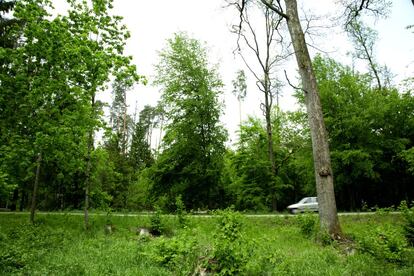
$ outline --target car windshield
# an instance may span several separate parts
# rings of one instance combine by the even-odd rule
[[[305,197],[307,198],[304,198],[297,203],[301,203],[301,204],[310,202],[309,198]]]

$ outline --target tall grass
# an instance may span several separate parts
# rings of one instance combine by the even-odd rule
[[[235,214],[223,220],[223,214],[216,217],[203,217],[187,216],[185,227],[180,224],[178,218],[171,216],[160,216],[167,234],[157,237],[144,237],[137,235],[137,229],[141,227],[151,228],[151,216],[126,217],[112,216],[91,216],[91,230],[84,231],[81,216],[48,214],[39,216],[36,225],[29,225],[27,215],[13,214],[0,214],[0,275],[191,275],[206,272],[216,275],[382,275],[414,275],[414,256],[412,247],[403,247],[401,261],[396,262],[381,258],[359,247],[360,241],[367,237],[376,238],[372,229],[392,227],[394,238],[398,238],[402,220],[400,216],[395,214],[340,217],[344,231],[354,240],[355,252],[348,254],[335,243],[324,245],[320,243],[308,232],[304,233],[300,216],[273,217],[247,217]],[[238,260],[237,267],[226,269],[232,264],[218,265],[221,257],[227,260]],[[105,232],[105,227],[108,223],[114,228],[111,233]],[[232,254],[238,258],[224,258],[223,247],[230,256]],[[233,230],[238,232],[236,239],[231,238]]]

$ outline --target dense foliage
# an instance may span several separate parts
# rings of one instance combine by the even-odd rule
[[[112,0],[93,1],[93,5],[78,1],[68,1],[68,14],[56,15],[49,0],[0,1],[0,90],[0,207],[15,210],[27,210],[38,186],[37,208],[43,210],[81,209],[87,201],[91,207],[106,210],[150,210],[156,205],[165,210],[174,211],[176,199],[180,199],[181,212],[192,209],[212,209],[233,206],[237,210],[264,211],[281,210],[302,197],[316,195],[309,127],[303,108],[287,113],[273,107],[269,122],[252,116],[240,124],[237,142],[226,148],[227,133],[221,122],[223,84],[215,67],[210,65],[206,46],[183,33],[175,34],[161,52],[154,82],[160,89],[162,97],[157,106],[146,106],[132,115],[128,113],[128,94],[139,79],[130,58],[122,53],[129,34],[119,17],[111,15]],[[413,80],[409,79],[397,86],[391,86],[389,80],[378,80],[385,85],[378,86],[371,73],[362,74],[333,60],[317,56],[313,64],[319,87],[325,121],[329,136],[337,202],[340,210],[356,210],[368,207],[397,205],[401,200],[411,201],[414,196],[414,112]],[[240,70],[233,82],[233,92],[241,103],[247,92],[246,76]],[[98,100],[98,93],[112,92],[112,101],[109,107],[109,119],[105,123],[104,104]],[[271,122],[274,166],[269,162],[267,125]],[[297,96],[300,103],[304,101],[303,96]]]
[[[162,150],[152,170],[151,181],[153,182],[152,193],[156,196],[164,197],[168,205],[174,202],[175,196],[182,195],[183,202],[190,208],[199,208],[203,207],[216,208],[225,204],[220,199],[222,192],[220,177],[225,149],[226,133],[220,122],[220,116],[222,112],[222,106],[219,101],[222,84],[214,68],[209,68],[206,51],[197,40],[189,38],[184,34],[176,34],[173,39],[168,40],[168,46],[160,54],[161,61],[157,66],[157,76],[156,83],[162,87],[162,104],[164,108],[167,122],[165,135],[163,139]]]
[[[341,209],[353,209],[360,208],[364,202],[370,206],[378,205],[383,206],[397,206],[401,200],[411,200],[414,193],[412,167],[408,154],[414,146],[414,96],[412,91],[407,90],[399,91],[395,88],[384,88],[380,89],[372,88],[368,76],[354,71],[330,59],[325,59],[317,57],[314,63],[320,89],[325,120],[330,137],[330,142],[336,185],[337,201]]]
[[[279,209],[283,208],[291,202],[295,201],[304,195],[315,193],[309,134],[304,122],[305,116],[301,113],[284,113],[278,110],[273,115],[274,144],[276,167],[276,177],[271,172],[271,165],[267,156],[266,145],[267,141],[264,121],[252,117],[242,124],[240,131],[240,138],[235,151],[228,151],[226,158],[224,179],[228,196],[238,210],[247,210],[264,211],[274,209],[278,206],[273,206],[275,197],[279,203]]]
[[[0,130],[0,173],[1,201],[6,203],[13,209],[25,209],[28,205],[30,196],[35,194],[36,188],[32,190],[32,182],[40,182],[40,208],[48,209],[65,208],[80,208],[83,201],[84,188],[91,185],[93,151],[93,134],[102,124],[102,104],[96,101],[96,94],[104,89],[111,76],[120,76],[129,77],[132,82],[139,80],[134,67],[130,63],[130,58],[123,56],[122,52],[125,42],[129,35],[125,27],[120,25],[121,18],[107,15],[112,6],[111,1],[94,1],[91,6],[84,2],[70,1],[67,15],[53,15],[49,13],[53,8],[50,1],[36,0],[18,1],[14,8],[13,16],[19,24],[14,24],[4,36],[15,38],[14,47],[1,47],[1,84],[0,109],[1,113]]]

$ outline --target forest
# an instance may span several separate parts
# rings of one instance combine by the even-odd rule
[[[213,210],[234,206],[235,210],[261,212],[280,211],[305,196],[316,196],[312,135],[309,119],[306,84],[295,86],[288,81],[300,107],[297,111],[283,111],[276,103],[278,81],[273,74],[273,67],[286,49],[274,56],[258,57],[263,70],[250,72],[249,61],[247,67],[237,73],[231,89],[241,103],[246,95],[246,78],[251,72],[258,80],[258,93],[263,92],[262,116],[252,116],[241,122],[234,145],[228,143],[228,133],[221,120],[224,110],[223,95],[224,85],[216,66],[211,64],[205,44],[183,32],[174,34],[160,52],[155,77],[149,82],[147,76],[139,75],[131,57],[124,54],[124,48],[130,35],[120,16],[111,15],[112,1],[105,0],[86,2],[71,0],[66,15],[55,14],[52,1],[40,0],[1,1],[0,74],[0,207],[12,210],[98,210],[133,211],[154,210],[155,206],[167,211],[172,211],[177,198],[181,198],[187,210]],[[367,64],[368,72],[361,72],[321,53],[313,57],[311,63],[317,85],[329,145],[336,204],[339,211],[352,211],[372,208],[396,206],[403,200],[410,202],[414,197],[414,111],[413,77],[396,84],[386,66],[376,62],[375,55],[376,32],[357,18],[358,10],[352,10],[352,1],[346,1],[349,12],[345,28],[354,46],[354,56]],[[161,98],[157,106],[147,106],[131,115],[127,111],[126,95],[137,83],[160,86]],[[239,28],[233,31],[238,34],[239,51],[246,56],[248,50],[256,50],[249,31],[254,31],[247,15],[254,5],[248,2],[245,7],[236,1],[228,6],[241,12]],[[268,3],[259,5],[266,19],[269,47],[279,47],[275,31],[286,14],[276,13],[277,7]],[[98,93],[111,92],[112,102],[108,104],[99,100]],[[163,139],[155,146],[150,140],[156,135]],[[359,13],[365,12],[362,4]]]
[[[227,33],[234,39],[234,56],[244,66],[235,71],[230,85],[221,75],[220,64],[215,63],[208,44],[188,32],[176,30],[159,48],[154,77],[140,73],[140,66],[127,51],[132,32],[113,7],[121,2],[110,0],[0,0],[0,275],[399,275],[414,275],[414,77],[398,78],[377,56],[379,33],[374,23],[387,17],[395,0],[336,0],[340,16],[332,19],[353,48],[345,57],[336,57],[313,45],[315,17],[299,6],[297,0],[223,0],[221,8],[233,13],[235,19]],[[130,92],[149,86],[156,87],[161,95],[156,103],[131,112]],[[305,197],[317,197],[319,213],[288,214],[287,206]],[[233,134],[223,118],[230,108],[238,113],[237,131]],[[241,110],[251,94],[261,98],[257,113]],[[293,110],[284,109],[281,98],[284,93],[293,94],[298,107]],[[414,37],[414,24],[398,31]],[[235,104],[229,107],[227,93],[232,96]],[[103,95],[111,95],[109,103]],[[407,63],[414,61],[406,56]]]

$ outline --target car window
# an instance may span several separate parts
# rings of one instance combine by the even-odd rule
[[[302,204],[305,203],[306,203],[307,199],[308,198],[305,198],[301,199],[298,203]]]

